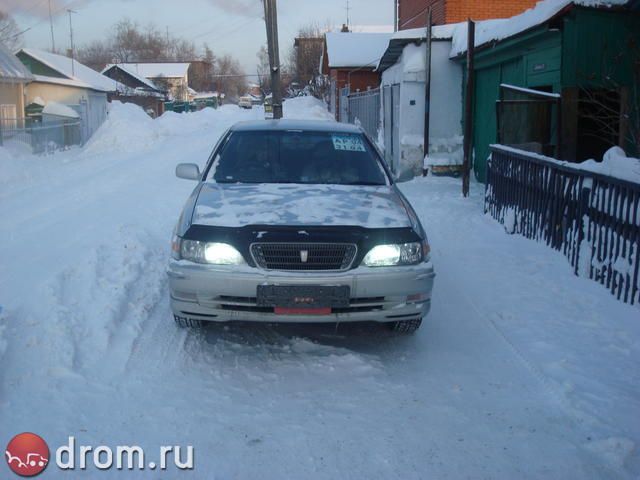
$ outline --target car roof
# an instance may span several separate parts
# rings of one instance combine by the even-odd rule
[[[239,122],[233,125],[230,130],[233,132],[238,131],[276,131],[297,130],[323,132],[352,133],[362,133],[361,128],[351,124],[340,123],[335,121],[309,120],[280,119],[278,120],[267,120],[247,121]]]

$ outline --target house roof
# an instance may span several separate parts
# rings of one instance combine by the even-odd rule
[[[190,63],[178,62],[169,62],[165,63],[125,63],[117,64],[121,67],[124,67],[127,71],[132,72],[149,79],[158,78],[179,78],[184,77],[187,73]]]
[[[77,61],[65,56],[30,48],[23,48],[17,53],[23,53],[63,75],[68,81],[64,83],[64,79],[48,76],[36,75],[36,79],[43,82],[61,84],[80,87],[105,92],[115,91],[117,83],[113,80],[101,74]]]
[[[104,75],[108,71],[112,69],[116,68],[124,72],[154,91],[161,92],[161,91],[152,81],[140,74],[134,69],[127,66],[132,64],[109,64],[100,72]]]
[[[533,7],[519,14],[507,19],[494,19],[476,22],[475,31],[475,48],[481,47],[494,41],[506,39],[531,29],[549,21],[567,9],[573,6],[580,6],[594,8],[608,8],[623,7],[630,4],[629,0],[541,0]],[[467,30],[466,23],[461,23],[454,29],[451,54],[451,58],[460,56],[467,51]]]
[[[343,32],[330,32],[325,34],[326,47],[328,64],[328,68],[365,67],[375,68],[386,49],[392,33],[365,33]]]
[[[33,76],[25,66],[5,47],[0,42],[0,82],[11,82],[24,83],[33,80]]]
[[[393,34],[385,51],[377,66],[377,71],[383,71],[390,67],[397,62],[403,51],[405,46],[411,43],[419,43],[426,40],[426,28],[415,28],[413,29],[401,30]],[[432,27],[431,38],[435,41],[447,41],[451,40],[454,32],[459,23],[454,24],[440,25]]]

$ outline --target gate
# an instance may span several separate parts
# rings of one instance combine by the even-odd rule
[[[386,162],[394,173],[397,171],[399,160],[400,145],[399,136],[400,89],[400,84],[388,85],[383,87],[383,110],[384,114],[383,121],[384,143],[384,154]]]
[[[349,123],[349,117],[348,113],[349,105],[349,86],[340,89],[339,110],[339,114],[338,121],[345,123]]]
[[[380,88],[369,90],[362,92],[357,92],[348,96],[348,121],[353,124],[360,125],[370,137],[375,141],[377,140],[380,120]]]

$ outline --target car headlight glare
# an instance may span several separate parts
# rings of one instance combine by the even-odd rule
[[[183,239],[180,243],[180,258],[194,262],[219,265],[239,265],[245,263],[244,259],[238,250],[229,244],[223,243],[214,243]]]
[[[419,263],[423,260],[423,246],[421,242],[410,242],[412,243],[380,245],[376,246],[369,251],[363,260],[363,265],[371,267],[405,265],[413,265]]]

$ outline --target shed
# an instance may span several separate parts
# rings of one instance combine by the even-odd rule
[[[86,141],[105,120],[107,113],[108,94],[116,92],[117,82],[68,57],[44,51],[28,48],[22,48],[16,55],[34,76],[34,80],[29,86],[27,93],[27,104],[33,104],[37,98],[45,103],[54,102],[73,107],[80,115],[82,130],[82,140]]]
[[[111,95],[111,99],[120,101],[124,103],[133,103],[140,106],[148,113],[155,118],[164,112],[164,102],[167,92],[156,85],[150,80],[124,64],[109,64],[102,70],[102,74],[118,82],[117,91]]]
[[[386,161],[394,171],[420,173],[424,164],[436,169],[448,169],[462,162],[461,97],[462,67],[449,60],[452,36],[457,24],[432,27],[429,132],[429,148],[426,156],[424,150],[424,134],[426,79],[426,29],[420,28],[399,31],[393,34],[377,68],[382,74],[382,101],[384,150]]]
[[[119,66],[139,76],[149,80],[158,88],[168,93],[171,98],[177,101],[185,102],[189,101],[188,87],[188,72],[190,63],[182,62],[165,62],[161,63],[151,62],[145,63],[125,63],[119,64]]]
[[[473,123],[474,168],[477,179],[484,181],[490,144],[498,142],[572,161],[602,158],[604,152],[613,145],[620,145],[630,154],[638,155],[638,144],[631,141],[631,125],[638,114],[638,99],[633,87],[640,83],[639,72],[632,66],[640,60],[640,13],[631,9],[626,0],[542,0],[536,7],[508,20],[478,22],[476,31],[474,108]],[[464,24],[454,34],[452,56],[464,65],[466,40]]]

